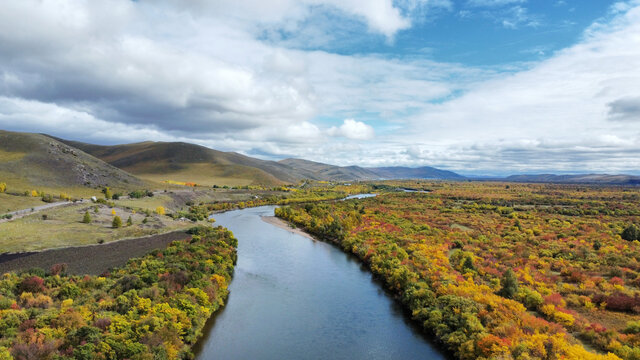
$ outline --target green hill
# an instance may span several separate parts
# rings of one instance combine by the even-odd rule
[[[290,167],[305,177],[314,180],[342,181],[365,180],[371,180],[379,178],[379,175],[362,167],[354,166],[341,167],[302,159],[293,159],[280,160],[279,163]]]
[[[107,186],[123,189],[134,188],[144,186],[144,182],[138,178],[80,150],[44,135],[39,134],[12,132],[0,130],[0,182],[6,182],[10,190],[21,191],[32,189],[44,190],[49,189],[92,188]]]
[[[390,167],[368,168],[367,169],[377,174],[382,179],[425,179],[448,180],[464,180],[465,177],[453,172],[426,166],[414,168],[406,167]]]
[[[129,144],[108,146],[95,145],[64,140],[60,140],[71,146],[76,147],[119,168],[136,175],[141,178],[154,181],[168,181],[192,182],[204,185],[250,185],[254,184],[275,185],[298,182],[302,177],[292,169],[276,162],[257,159],[231,152],[222,152],[193,144],[178,142],[145,142]]]
[[[402,167],[386,167],[372,168],[356,166],[350,166],[342,167],[300,159],[286,159],[279,162],[280,163],[286,165],[305,175],[306,178],[317,180],[346,181],[363,180],[390,179],[425,179],[462,180],[464,177],[453,172],[430,167],[420,167],[416,168]]]

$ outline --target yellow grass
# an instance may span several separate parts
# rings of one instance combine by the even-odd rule
[[[18,210],[27,209],[37,206],[40,206],[46,204],[39,198],[30,197],[24,196],[17,196],[4,193],[0,193],[0,215],[9,212]]]
[[[208,163],[201,163],[199,164],[188,164],[186,169],[174,171],[168,174],[154,174],[156,173],[136,174],[139,178],[156,182],[162,182],[169,181],[189,183],[196,183],[203,186],[223,185],[234,186],[241,186],[250,185],[256,183],[266,183],[271,184],[275,182],[274,179],[269,179],[257,169],[236,165],[215,165]]]
[[[129,199],[117,200],[113,202],[120,207],[129,207],[135,209],[140,209],[154,211],[157,207],[161,206],[166,208],[170,208],[173,200],[170,196],[164,194],[160,194],[152,197],[146,197],[139,199]]]
[[[0,162],[8,162],[21,160],[26,154],[27,153],[17,152],[9,152],[1,150],[0,151]]]

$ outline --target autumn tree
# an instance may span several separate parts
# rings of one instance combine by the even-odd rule
[[[0,184],[0,193],[2,193],[6,192],[7,185],[5,185],[7,184],[3,182],[1,183]]]
[[[501,281],[502,287],[498,294],[504,297],[509,299],[513,298],[518,291],[518,281],[516,276],[514,272],[510,269],[508,269],[503,276]]]
[[[104,193],[105,197],[105,199],[110,200],[112,198],[112,194],[109,187],[105,187],[102,191]]]
[[[120,217],[119,216],[115,216],[113,219],[112,223],[112,227],[114,228],[118,228],[122,227],[122,221]]]

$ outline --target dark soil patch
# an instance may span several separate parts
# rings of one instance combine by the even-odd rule
[[[179,231],[165,234],[133,239],[123,240],[104,244],[48,250],[40,252],[13,254],[0,254],[0,275],[8,272],[26,270],[37,267],[48,271],[54,264],[67,263],[67,273],[77,275],[87,274],[92,275],[99,275],[112,268],[126,264],[130,258],[142,256],[155,249],[165,248],[170,242],[189,239],[190,235],[183,231]]]

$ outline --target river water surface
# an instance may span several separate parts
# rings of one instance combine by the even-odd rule
[[[215,214],[216,223],[231,230],[238,240],[238,262],[229,288],[231,292],[226,307],[215,317],[196,351],[198,359],[434,359],[446,358],[409,324],[401,309],[362,266],[353,258],[332,245],[298,235],[264,222],[260,216],[274,216],[274,206],[264,206]]]

